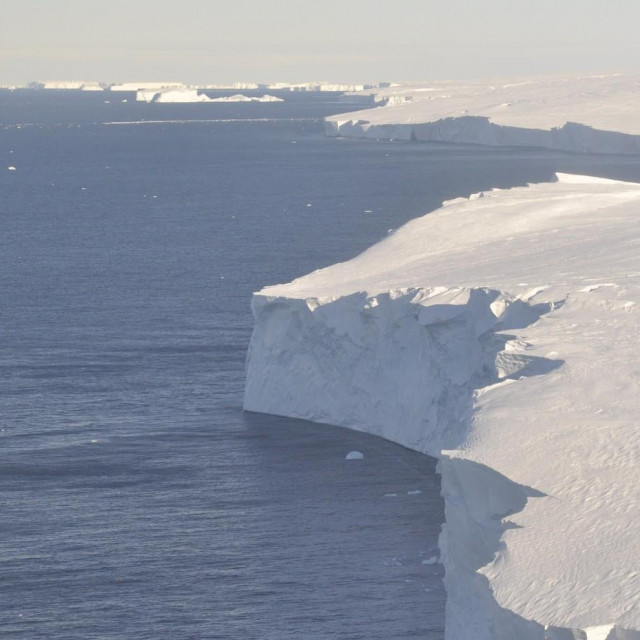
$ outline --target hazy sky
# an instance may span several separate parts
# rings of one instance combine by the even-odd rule
[[[197,83],[320,80],[351,82],[423,79],[466,79],[533,74],[640,70],[640,0],[190,0],[1,0],[0,43],[0,84],[50,79],[92,79],[104,81],[169,80]]]

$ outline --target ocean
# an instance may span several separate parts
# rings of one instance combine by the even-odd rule
[[[354,256],[408,220],[436,208],[444,200],[482,190],[548,180],[556,170],[640,181],[640,157],[584,156],[532,150],[324,138],[321,117],[350,109],[333,94],[287,96],[283,103],[165,105],[135,103],[131,95],[71,92],[0,91],[0,499],[0,637],[29,640],[146,639],[443,639],[445,597],[436,541],[444,518],[434,460],[374,437],[330,426],[242,412],[245,357],[252,326],[251,292]],[[364,460],[344,460],[352,449],[364,453]]]

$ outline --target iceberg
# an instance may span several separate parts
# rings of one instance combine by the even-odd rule
[[[640,640],[640,569],[638,556],[640,487],[640,371],[637,353],[640,324],[640,184],[559,173],[555,182],[505,190],[494,190],[444,203],[441,209],[414,220],[352,260],[316,271],[287,284],[266,287],[251,298],[255,325],[249,349],[244,409],[299,418],[365,431],[438,458],[446,516],[440,540],[440,558],[446,572],[446,640]]]
[[[94,91],[104,91],[104,86],[97,82],[73,81],[47,81],[40,84],[41,88],[49,90],[71,90]]]
[[[254,97],[250,97],[242,94],[235,94],[235,95],[210,99],[207,101],[212,102],[283,102],[284,100],[275,96],[270,95],[266,94],[261,96]]]
[[[187,103],[252,102],[283,102],[283,99],[270,95],[264,95],[257,97],[251,97],[240,94],[225,97],[211,98],[197,89],[183,88],[165,88],[160,90],[150,89],[142,89],[137,91],[136,96],[136,101],[142,102],[165,103]]]
[[[640,123],[637,117],[637,105],[640,98],[640,76],[616,74],[583,77],[515,80],[510,82],[461,84],[449,83],[404,85],[378,89],[374,99],[384,105],[377,108],[331,116],[325,119],[325,130],[328,136],[337,136],[476,144],[496,146],[528,146],[575,152],[590,152],[635,154],[640,153]]]
[[[199,93],[197,89],[193,89],[182,87],[177,87],[173,88],[165,88],[157,89],[153,88],[147,89],[141,89],[136,92],[136,101],[140,102],[167,103],[187,103],[208,102],[211,100],[205,95]]]

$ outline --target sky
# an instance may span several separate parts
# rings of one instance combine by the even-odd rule
[[[640,71],[640,0],[177,0],[2,0],[0,27],[0,84],[19,84],[37,80],[172,81],[199,84],[221,84],[235,82],[289,82],[321,80],[350,83],[422,80],[465,80],[533,75]]]

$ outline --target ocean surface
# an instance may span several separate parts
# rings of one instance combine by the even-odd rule
[[[325,425],[247,413],[241,410],[246,349],[252,326],[249,304],[252,291],[352,257],[406,221],[436,208],[440,201],[486,189],[548,180],[556,169],[640,181],[640,157],[582,156],[541,151],[331,139],[323,137],[321,116],[348,110],[334,95],[292,96],[276,104],[147,105],[134,103],[133,96],[71,92],[0,91],[0,626],[0,639],[265,639],[442,640],[445,598],[436,542],[444,516],[434,460],[376,438]],[[345,461],[351,450],[364,452],[364,461]]]

